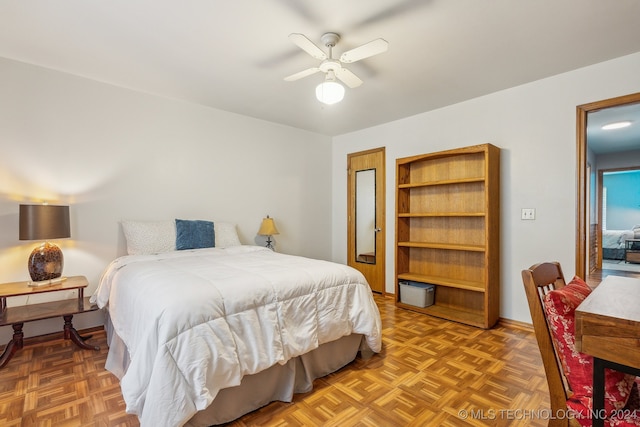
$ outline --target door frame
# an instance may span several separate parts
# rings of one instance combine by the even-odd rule
[[[380,198],[376,193],[376,211],[380,215],[376,214],[376,227],[381,229],[376,238],[376,260],[375,267],[380,269],[376,275],[381,281],[381,289],[374,289],[373,285],[371,289],[386,296],[386,183],[386,151],[385,147],[376,148],[347,154],[347,264],[359,270],[364,274],[368,271],[373,271],[369,264],[360,265],[356,262],[355,251],[355,232],[354,221],[352,218],[352,211],[355,205],[355,197],[351,183],[352,178],[351,163],[351,158],[372,154],[381,153],[382,157],[381,163],[379,167],[380,177],[380,188],[375,189],[377,194],[380,189]],[[376,177],[376,183],[379,181]]]
[[[588,113],[602,109],[636,103],[640,103],[640,93],[626,95],[590,103],[577,106],[577,184],[576,189],[577,193],[576,212],[576,255],[575,274],[581,277],[586,277],[587,241],[587,236],[590,224],[586,224],[587,212],[589,208],[589,200],[587,200],[587,187],[589,184],[589,177],[587,174],[587,121]]]

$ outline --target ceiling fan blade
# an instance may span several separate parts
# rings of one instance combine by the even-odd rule
[[[323,60],[327,58],[327,56],[324,51],[317,46],[306,37],[303,34],[293,33],[289,35],[289,39],[295,44],[310,55],[315,58],[319,60]]]
[[[313,74],[320,71],[320,69],[316,67],[312,68],[310,68],[294,74],[284,78],[285,81],[294,81],[305,77]]]
[[[385,52],[388,48],[388,43],[385,39],[380,38],[345,52],[340,56],[340,61],[344,63],[352,63],[365,58],[381,53]]]
[[[388,7],[372,15],[360,22],[355,24],[355,28],[360,28],[366,26],[368,26],[392,19],[399,19],[404,15],[415,12],[416,10],[428,5],[431,1],[419,0],[404,0],[402,1],[395,2],[396,4]]]
[[[290,9],[297,14],[307,22],[317,24],[319,20],[319,16],[315,13],[314,8],[305,3],[298,0],[277,0],[281,3],[286,7]]]
[[[337,78],[343,82],[351,88],[355,88],[361,85],[364,82],[352,72],[344,68],[340,68],[334,71]]]

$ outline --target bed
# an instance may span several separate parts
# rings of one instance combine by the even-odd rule
[[[137,414],[142,426],[201,426],[225,423],[275,400],[290,401],[294,393],[310,391],[314,379],[339,369],[354,360],[359,351],[364,353],[379,352],[381,348],[381,323],[379,313],[368,284],[360,272],[342,264],[282,254],[257,246],[235,245],[171,251],[153,254],[141,253],[119,257],[107,267],[91,300],[106,309],[109,352],[105,367],[119,378],[128,413]]]
[[[625,241],[629,239],[640,239],[640,225],[636,225],[632,229],[626,230],[603,230],[602,235],[602,258],[612,260],[625,260]]]

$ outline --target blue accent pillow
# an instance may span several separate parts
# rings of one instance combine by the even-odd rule
[[[176,219],[176,250],[180,250],[204,248],[215,247],[215,242],[214,225],[212,221],[194,220],[186,220]]]

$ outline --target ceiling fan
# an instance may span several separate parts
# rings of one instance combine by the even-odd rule
[[[302,34],[295,33],[289,34],[289,39],[296,45],[316,59],[322,61],[319,65],[296,73],[284,78],[285,81],[294,81],[309,76],[318,72],[324,72],[326,76],[325,81],[316,88],[316,95],[321,102],[331,104],[341,101],[344,95],[344,87],[336,82],[336,78],[351,88],[356,88],[364,82],[352,72],[342,66],[343,63],[348,64],[385,52],[388,48],[388,42],[382,38],[376,39],[365,44],[345,52],[337,59],[332,58],[332,50],[341,38],[337,33],[329,32],[322,35],[321,40],[329,51],[328,55],[321,49]]]

